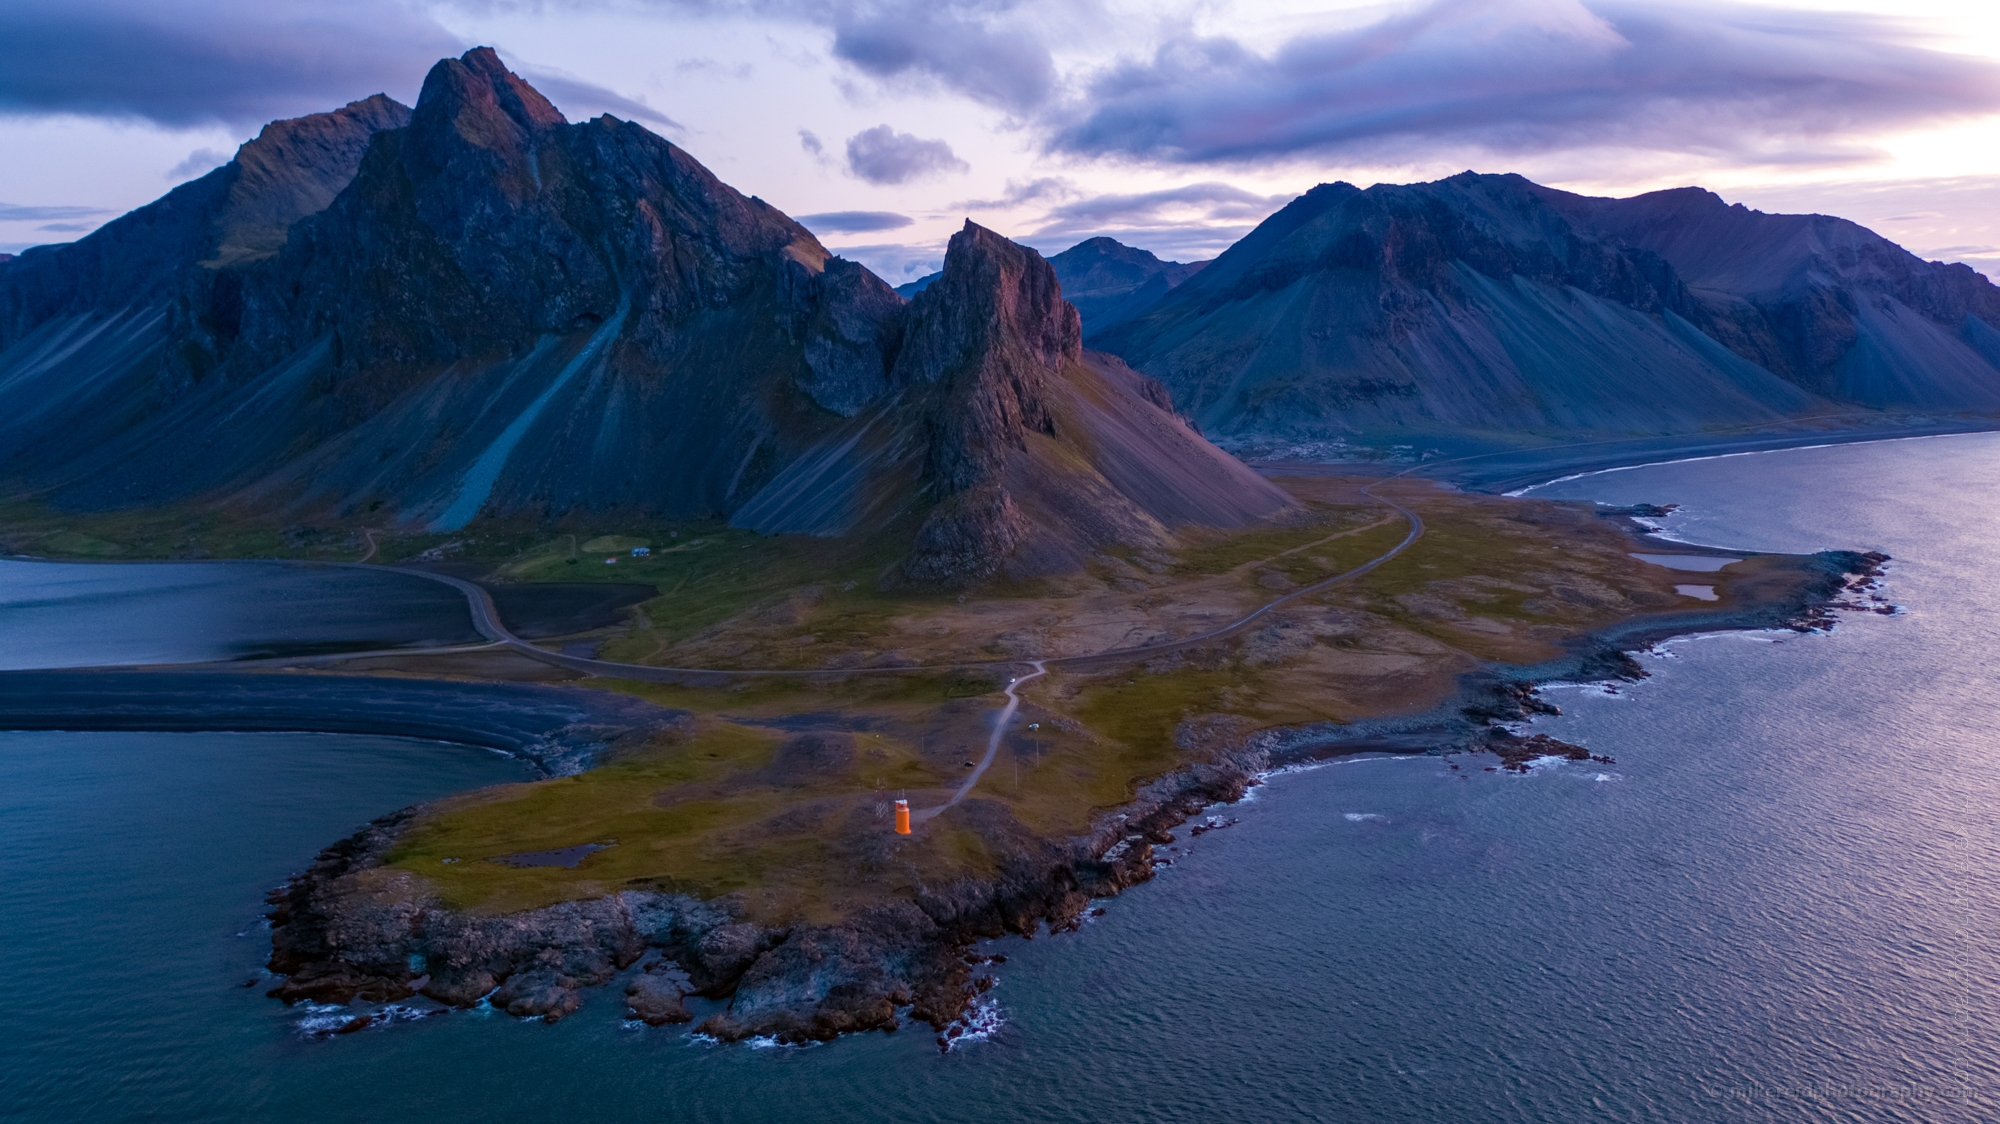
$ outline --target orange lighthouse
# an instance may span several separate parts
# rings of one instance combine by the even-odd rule
[[[911,834],[911,823],[909,806],[907,799],[897,799],[895,803],[895,830],[897,834],[907,835]]]

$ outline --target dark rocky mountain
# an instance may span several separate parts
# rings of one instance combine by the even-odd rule
[[[1162,260],[1150,252],[1125,245],[1107,237],[1095,237],[1073,246],[1050,259],[1068,300],[1076,306],[1083,322],[1086,339],[1095,339],[1099,333],[1146,310],[1172,290],[1202,270],[1209,262],[1180,263]]]
[[[227,166],[71,245],[34,249],[0,270],[0,484],[62,506],[109,508],[223,499],[248,512],[381,518],[450,531],[477,517],[540,521],[614,509],[652,518],[725,518],[856,427],[925,452],[870,486],[885,501],[845,518],[757,520],[775,530],[866,532],[919,526],[934,505],[952,508],[957,560],[909,566],[912,581],[990,572],[1011,549],[1037,543],[1002,500],[1035,492],[1013,453],[1036,448],[1071,407],[1070,368],[1085,369],[1069,311],[1042,259],[991,234],[970,234],[945,287],[912,309],[864,267],[832,257],[809,232],[770,206],[724,185],[685,152],[639,126],[607,116],[574,125],[484,48],[435,66],[413,111],[382,98],[268,128]],[[1120,486],[1073,511],[1080,543],[1128,532],[1144,538],[1162,524],[1126,497],[1149,486],[1118,471],[1168,471],[1185,455],[1198,476],[1233,464],[1154,404],[1159,389],[1104,360],[1103,395],[1141,404],[1151,469],[1119,461],[1101,474]],[[1240,520],[1284,504],[1282,495],[1252,488],[1252,501],[1205,512]]]
[[[969,222],[950,242],[944,269],[912,304],[890,378],[893,394],[799,458],[734,515],[735,524],[770,533],[836,533],[889,520],[920,502],[928,509],[902,574],[919,584],[957,584],[1004,568],[1016,577],[1075,568],[1094,550],[1113,543],[1166,543],[1172,529],[1193,525],[1235,527],[1290,509],[1294,502],[1251,470],[1202,439],[1174,413],[1163,388],[1113,357],[1082,349],[1078,312],[1066,302],[1052,266],[1033,251]]]
[[[1078,309],[1086,340],[1107,327],[1137,315],[1207,265],[1206,261],[1187,263],[1163,261],[1150,252],[1125,245],[1105,236],[1086,240],[1048,259],[1054,268],[1065,298]],[[911,299],[943,275],[936,272],[895,288],[898,294]]]
[[[2000,400],[2000,289],[1967,265],[1924,261],[1856,223],[1827,215],[1765,215],[1698,188],[1683,188],[1622,199],[1589,198],[1540,188],[1543,197],[1578,224],[1670,263],[1686,290],[1677,296],[1688,317],[1731,350],[1821,397],[1876,408],[1989,409]]]
[[[1320,185],[1282,209],[1195,277],[1134,318],[1092,337],[1161,381],[1211,435],[1394,438],[1420,435],[1500,443],[1538,435],[1671,433],[1872,409],[2000,413],[2000,308],[1993,285],[1966,267],[1926,263],[1850,222],[1814,216],[1773,216],[1728,206],[1704,191],[1665,192],[1626,200],[1589,199],[1539,187],[1520,177],[1466,174],[1423,185]]]
[[[408,125],[411,110],[379,94],[331,112],[270,124],[223,166],[110,223],[79,242],[26,250],[0,274],[0,349],[11,349],[37,330],[83,318],[114,334],[132,330],[147,314],[159,315],[163,332],[206,334],[202,313],[227,307],[237,291],[234,272],[225,269],[274,256],[293,222],[324,208],[351,180],[374,133]]]

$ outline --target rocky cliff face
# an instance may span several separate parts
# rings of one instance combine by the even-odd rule
[[[1322,185],[1296,200],[1149,310],[1092,338],[1156,377],[1212,432],[1304,436],[1438,436],[1672,432],[1774,422],[1790,416],[1881,406],[2000,411],[2000,373],[1982,351],[1993,322],[1981,310],[1992,287],[1966,269],[1924,264],[1854,225],[1760,216],[1679,193],[1622,201],[1585,199],[1538,187],[1519,177],[1466,174],[1426,185]],[[1895,395],[1868,389],[1892,381]]]
[[[802,457],[735,515],[737,524],[765,531],[835,532],[890,521],[904,511],[920,518],[912,550],[900,569],[900,579],[920,585],[960,586],[1002,571],[1018,577],[1077,568],[1091,551],[1113,543],[1162,543],[1177,526],[1236,527],[1290,509],[1291,499],[1201,438],[1174,415],[1164,390],[1111,357],[1082,349],[1080,322],[1048,262],[1033,251],[969,222],[951,239],[943,272],[910,305],[889,379],[894,395]]]

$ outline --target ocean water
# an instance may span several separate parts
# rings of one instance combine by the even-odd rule
[[[121,664],[169,664],[479,641],[460,592],[421,577],[350,567],[247,562],[101,564],[0,560],[0,670]]]
[[[1990,1121],[2000,1116],[2000,888],[2000,619],[1994,545],[2000,538],[2000,435],[1797,451],[1605,473],[1545,490],[1572,498],[1681,504],[1668,529],[1692,542],[1757,549],[1877,548],[1894,555],[1887,587],[1899,615],[1851,614],[1830,635],[1723,635],[1677,641],[1641,658],[1651,677],[1629,687],[1552,691],[1566,713],[1536,727],[1617,759],[1616,765],[1554,763],[1519,777],[1426,757],[1355,759],[1274,777],[1240,805],[1211,811],[1234,824],[1176,845],[1171,865],[1073,934],[1001,942],[990,1035],[943,1054],[920,1028],[799,1049],[711,1046],[678,1029],[625,1026],[615,984],[556,1027],[461,1012],[321,1040],[307,1036],[311,1013],[284,1009],[239,985],[263,957],[256,920],[260,892],[357,819],[512,768],[476,751],[376,739],[0,734],[0,961],[13,966],[0,1025],[0,1119],[41,1121],[153,1120],[1170,1121]]]

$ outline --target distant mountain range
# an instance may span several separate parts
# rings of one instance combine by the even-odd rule
[[[376,519],[452,531],[478,518],[545,523],[577,516],[736,520],[769,532],[905,534],[912,548],[892,578],[933,585],[1071,567],[1102,544],[1155,542],[1187,522],[1239,527],[1293,503],[1177,419],[1159,386],[1111,358],[1082,351],[1080,327],[1047,261],[971,223],[953,241],[942,276],[912,306],[866,269],[831,255],[797,222],[723,184],[685,152],[639,126],[607,116],[574,125],[484,48],[432,69],[414,111],[382,97],[267,128],[228,164],[72,244],[32,249],[0,267],[0,485],[63,507],[129,508],[201,498],[253,513]]]
[[[0,264],[0,488],[63,507],[107,509],[218,501],[252,516],[360,518],[451,531],[478,519],[544,524],[623,513],[646,519],[724,519],[769,533],[905,535],[901,580],[943,584],[1074,567],[1102,544],[1161,542],[1179,525],[1244,526],[1292,504],[1176,417],[1191,416],[1210,437],[1515,445],[1580,435],[1659,435],[1899,412],[2000,415],[2000,290],[1966,266],[1924,262],[1850,221],[1754,213],[1696,188],[1601,200],[1472,172],[1428,184],[1314,187],[1210,263],[1174,263],[1100,237],[1047,259],[971,222],[952,239],[943,271],[897,291],[769,205],[723,184],[679,147],[609,115],[575,125],[483,48],[434,67],[413,110],[381,96],[266,128],[228,164],[72,244],[34,248]]]
[[[1544,436],[1660,434],[1884,411],[1992,414],[2000,411],[2000,290],[1967,266],[1925,262],[1856,224],[1835,217],[1762,214],[1693,187],[1620,199],[1589,198],[1541,187],[1518,176],[1464,174],[1424,185],[1318,186],[1268,219],[1206,268],[1141,311],[1091,331],[1091,341],[1162,381],[1210,436],[1347,437],[1378,441],[1423,437],[1507,443]]]

